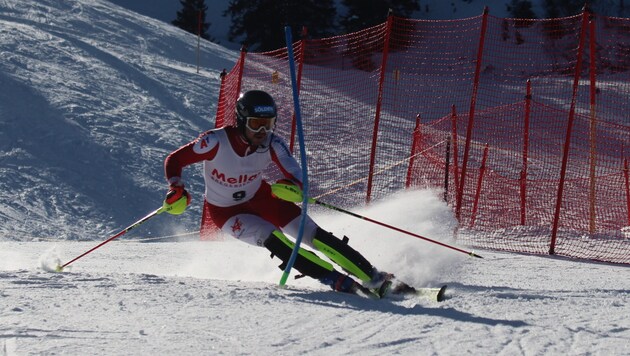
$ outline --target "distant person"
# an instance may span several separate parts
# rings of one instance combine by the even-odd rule
[[[298,205],[274,197],[269,184],[262,177],[264,170],[273,162],[286,177],[279,182],[302,188],[302,178],[300,166],[290,152],[285,142],[274,133],[277,117],[277,109],[273,98],[266,91],[252,90],[241,94],[236,103],[236,125],[207,131],[196,139],[169,154],[165,161],[165,172],[169,187],[164,204],[172,208],[166,211],[181,215],[190,201],[190,194],[186,191],[182,175],[183,167],[203,161],[203,174],[205,182],[204,214],[208,214],[212,223],[226,233],[244,242],[265,248],[282,261],[280,268],[285,269],[295,243],[284,234],[297,238],[300,223],[301,209]],[[351,293],[370,291],[382,297],[391,283],[392,274],[380,272],[359,253],[343,241],[318,226],[308,215],[302,235],[304,244],[322,253],[344,270],[359,279],[363,284],[358,284],[353,278],[338,271],[329,263],[308,250],[301,249],[293,267],[302,274],[318,280],[336,291]]]

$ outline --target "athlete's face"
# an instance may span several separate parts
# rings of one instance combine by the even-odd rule
[[[275,126],[276,117],[269,118],[251,117],[246,118],[245,132],[245,136],[253,146],[258,146],[264,143],[269,133],[272,132]]]
[[[246,127],[244,131],[245,132],[245,136],[251,144],[251,145],[256,146],[260,146],[258,145],[264,144],[268,134],[266,130],[262,130],[258,132],[254,132],[250,129]]]

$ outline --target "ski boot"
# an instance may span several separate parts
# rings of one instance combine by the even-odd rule
[[[327,275],[319,279],[320,282],[331,287],[335,291],[346,293],[355,294],[360,290],[360,286],[354,279],[347,275],[341,273],[335,270],[333,270]]]
[[[372,279],[369,281],[363,282],[363,287],[369,290],[376,296],[379,298],[385,297],[389,292],[391,288],[393,283],[394,275],[390,273],[378,271],[375,267],[372,274]]]

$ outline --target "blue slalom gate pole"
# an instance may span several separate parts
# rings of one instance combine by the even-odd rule
[[[297,257],[304,231],[304,227],[307,215],[308,197],[308,176],[306,152],[304,142],[298,91],[295,69],[294,52],[293,54],[291,27],[285,26],[285,35],[287,47],[292,88],[298,140],[300,148],[300,154],[302,169],[303,183],[303,200],[302,209],[298,234],[291,256],[284,270],[279,284],[281,287],[285,285],[288,277]]]

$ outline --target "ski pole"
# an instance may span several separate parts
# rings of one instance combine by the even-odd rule
[[[102,242],[96,246],[80,255],[62,265],[58,265],[55,269],[56,272],[61,272],[65,267],[69,265],[75,261],[88,254],[107,243],[123,235],[129,231],[137,227],[145,222],[151,218],[167,210],[163,207],[159,207],[161,208],[157,209],[134,223],[113,236]]]
[[[308,203],[314,203],[339,212],[345,213],[352,216],[372,223],[377,224],[402,233],[430,242],[434,243],[447,248],[463,253],[467,254],[472,257],[483,258],[482,256],[478,255],[471,251],[467,251],[441,242],[427,238],[423,236],[386,224],[369,218],[343,209],[317,200],[313,198],[308,198]],[[272,193],[279,198],[287,201],[296,202],[302,201],[302,192],[295,186],[278,183],[272,185]]]

